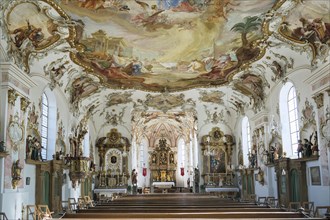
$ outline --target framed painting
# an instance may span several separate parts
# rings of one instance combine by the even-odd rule
[[[321,181],[320,168],[319,166],[314,166],[316,167],[310,167],[311,184],[312,185],[321,185]]]

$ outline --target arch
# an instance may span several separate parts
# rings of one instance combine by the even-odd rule
[[[292,158],[296,158],[298,156],[296,153],[298,146],[298,141],[300,138],[299,127],[298,106],[297,101],[296,90],[292,82],[287,82],[282,88],[280,92],[280,98],[279,96],[280,104],[280,112],[282,129],[283,151],[284,155],[286,152],[286,157]]]
[[[250,127],[249,120],[247,116],[244,116],[242,120],[242,143],[243,161],[243,165],[245,166],[249,166],[249,162],[248,155],[251,149],[251,140]]]
[[[46,87],[42,95],[43,99],[42,98],[43,107],[47,108],[47,117],[45,114],[42,120],[42,127],[41,131],[42,141],[42,146],[44,147],[42,150],[42,158],[47,160],[51,160],[53,155],[55,154],[55,150],[56,136],[57,133],[56,128],[56,119],[57,111],[56,98],[54,94],[50,89],[49,87]],[[44,109],[42,109],[42,114],[44,114]],[[46,104],[48,105],[43,105]],[[45,137],[47,138],[42,138]]]

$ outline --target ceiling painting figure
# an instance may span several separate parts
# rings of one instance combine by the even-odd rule
[[[228,83],[229,79],[243,64],[258,58],[262,49],[255,42],[264,38],[265,34],[262,26],[264,14],[274,7],[275,0],[254,0],[250,1],[222,0],[205,1],[199,0],[157,0],[139,1],[135,0],[119,1],[93,1],[89,0],[83,1],[71,0],[73,1],[61,1],[60,6],[77,21],[82,22],[84,27],[82,37],[78,43],[80,50],[75,54],[76,62],[88,67],[102,78],[107,85],[112,88],[131,88],[143,90],[160,92],[166,90],[172,92],[211,85],[218,86]]]

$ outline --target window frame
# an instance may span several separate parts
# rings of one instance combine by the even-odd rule
[[[47,95],[44,91],[42,95],[41,110],[41,145],[42,147],[41,152],[41,156],[42,160],[47,160],[48,139],[49,121],[49,100]],[[44,120],[46,121],[46,125],[45,126]],[[45,109],[46,107],[46,111]]]

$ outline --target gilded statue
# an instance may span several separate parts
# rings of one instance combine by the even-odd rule
[[[14,189],[16,188],[18,183],[21,179],[21,170],[23,169],[20,164],[20,160],[18,159],[17,161],[13,163],[12,168],[12,185]]]

